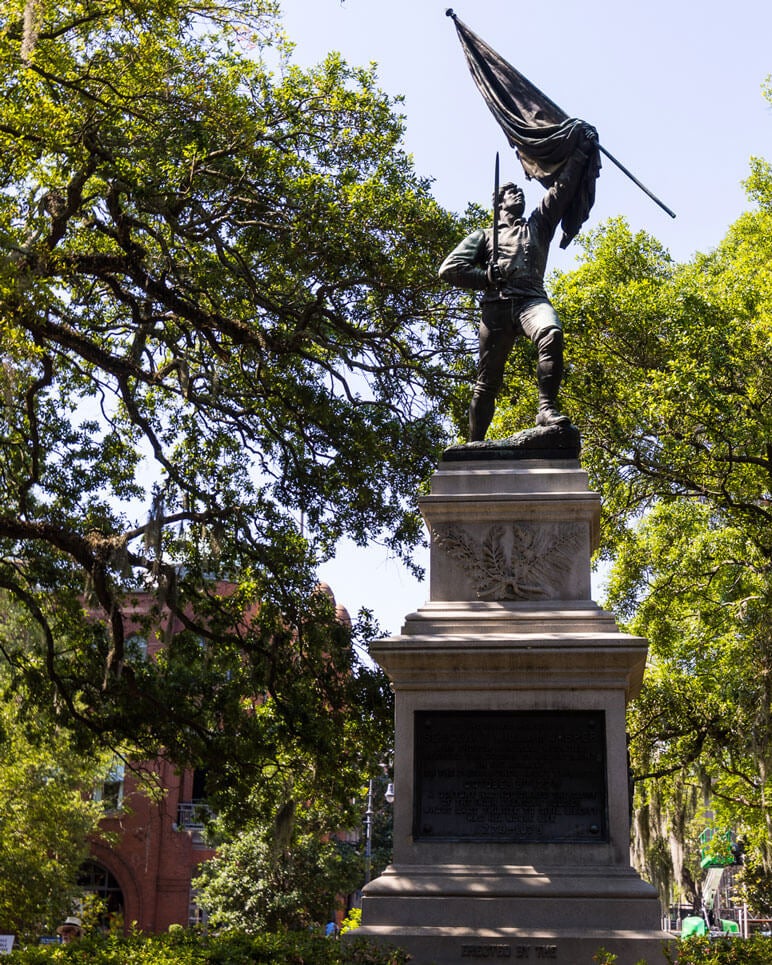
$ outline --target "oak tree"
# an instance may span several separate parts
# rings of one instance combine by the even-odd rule
[[[345,534],[360,544],[379,539],[404,558],[422,535],[415,494],[443,440],[442,403],[458,344],[435,268],[459,230],[404,151],[398,101],[379,90],[374,69],[349,67],[335,53],[311,70],[296,67],[271,0],[63,0],[9,0],[0,12],[0,318],[3,353],[0,390],[0,585],[36,625],[25,641],[0,639],[3,656],[30,700],[84,743],[132,740],[139,752],[209,767],[212,788],[253,780],[278,760],[311,760],[340,800],[389,725],[385,680],[354,658],[354,644],[366,644],[369,623],[350,625],[316,584],[315,569]],[[164,639],[163,655],[150,661],[127,641],[158,631]]]

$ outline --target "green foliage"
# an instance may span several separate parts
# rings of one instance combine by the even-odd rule
[[[340,942],[305,933],[268,934],[249,936],[234,932],[213,936],[201,936],[185,930],[162,936],[133,936],[126,938],[101,938],[85,939],[66,946],[40,946],[14,950],[13,959],[19,965],[45,965],[49,963],[87,963],[91,965],[259,965],[405,965],[409,958],[403,950],[354,938]],[[665,946],[665,956],[669,962],[677,962],[681,965],[770,965],[772,961],[772,941],[759,935],[748,938],[718,939],[692,938]],[[598,962],[609,963],[616,957],[602,949],[592,959]]]
[[[411,956],[401,948],[378,944],[359,938],[355,938],[343,943],[343,953],[342,957],[344,965],[406,965]]]
[[[273,929],[294,929],[324,924],[335,916],[341,898],[358,890],[366,880],[366,833],[363,825],[368,808],[368,791],[365,785],[346,811],[323,796],[315,800],[309,797],[302,773],[295,774],[291,784],[289,772],[283,776],[282,798],[272,796],[278,785],[257,787],[242,809],[242,817],[226,816],[217,821],[218,853],[200,866],[200,876],[194,881],[198,902],[207,909],[209,920],[215,928],[239,929],[250,934]],[[370,878],[376,877],[391,860],[392,812],[383,795],[386,776],[372,780]],[[354,833],[341,841],[341,831],[348,829]],[[251,820],[244,820],[243,813],[254,815]]]
[[[378,946],[359,940],[339,942],[306,932],[298,933],[247,935],[236,932],[206,936],[183,930],[160,936],[100,937],[88,938],[62,946],[34,946],[24,949],[14,948],[13,961],[21,965],[45,965],[49,963],[81,963],[91,965],[256,965],[261,962],[267,965],[404,965],[408,958],[404,952],[388,946]]]
[[[0,639],[3,654],[32,707],[77,730],[82,745],[130,740],[145,758],[162,749],[179,764],[207,766],[212,790],[236,797],[264,775],[313,763],[319,787],[345,802],[355,779],[379,753],[389,714],[383,676],[356,665],[355,652],[377,630],[365,616],[350,628],[316,587],[315,569],[344,534],[361,544],[379,538],[404,558],[423,536],[415,496],[444,438],[442,403],[460,345],[435,267],[459,232],[453,217],[438,206],[403,148],[398,102],[379,90],[373,68],[351,68],[334,54],[309,71],[295,67],[270,0],[145,0],[138,4],[9,0],[0,13],[0,332],[5,353],[0,380],[0,584],[25,611],[26,635]],[[145,660],[126,644],[131,634],[156,632],[167,647],[162,659]]]
[[[742,217],[718,251],[696,258],[693,264],[676,267],[658,245],[643,233],[633,236],[623,221],[615,221],[587,236],[585,263],[575,272],[556,280],[554,298],[567,330],[570,347],[570,369],[566,389],[566,404],[581,422],[586,465],[603,488],[608,551],[629,522],[658,500],[703,500],[742,527],[762,552],[766,552],[769,515],[763,501],[769,489],[769,457],[764,444],[770,436],[770,360],[771,344],[770,291],[762,264],[766,256],[744,236],[752,224],[754,239],[764,239],[769,229],[769,213],[758,212]]]
[[[404,951],[355,939],[338,942],[306,934],[247,936],[235,933],[203,937],[185,931],[165,936],[86,940],[63,947],[34,947],[14,952],[14,961],[22,965],[43,965],[50,962],[88,963],[92,965],[254,965],[259,962],[274,965],[404,965],[408,959]],[[772,961],[772,942],[764,936],[757,935],[747,939],[736,938],[726,939],[692,938],[665,946],[665,959],[684,965],[770,965]],[[601,948],[593,957],[593,962],[612,963],[617,957]]]
[[[735,880],[738,892],[742,900],[746,903],[751,917],[757,917],[768,918],[772,917],[772,877],[764,867],[759,855],[751,852],[737,874]]]
[[[342,935],[355,930],[361,926],[362,912],[361,908],[354,907],[350,909],[343,921],[341,922],[340,933]]]
[[[102,810],[99,804],[83,798],[82,789],[94,786],[105,767],[104,761],[82,757],[72,746],[66,733],[53,733],[31,721],[25,730],[18,718],[18,700],[0,701],[0,917],[3,929],[21,940],[37,935],[42,927],[52,929],[72,910],[78,868],[88,852],[89,838],[96,833]]]
[[[201,872],[194,882],[199,903],[207,908],[210,923],[214,928],[235,929],[253,935],[280,929],[298,930],[315,924],[322,925],[334,916],[337,896],[353,892],[363,881],[362,856],[353,845],[330,838],[322,838],[316,833],[294,833],[287,843],[277,842],[275,832],[252,828],[242,831],[235,839],[220,846],[217,855],[201,866]]]
[[[599,965],[612,965],[617,960],[618,956],[613,953],[608,952],[605,948],[601,947],[593,956],[593,962],[595,962]]]
[[[772,960],[772,943],[767,936],[755,935],[747,939],[736,938],[722,939],[713,939],[705,937],[691,937],[665,950],[668,962],[676,962],[680,965],[768,965]]]

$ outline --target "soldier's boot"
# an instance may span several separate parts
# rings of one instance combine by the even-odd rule
[[[495,411],[495,393],[488,391],[481,391],[476,387],[472,397],[469,412],[469,442],[484,441]]]
[[[536,425],[545,427],[554,426],[570,426],[570,418],[558,410],[555,400],[548,397],[542,398],[540,395],[539,406],[536,418]]]
[[[536,341],[538,352],[537,374],[539,405],[536,420],[536,426],[570,426],[570,418],[561,413],[557,407],[557,397],[563,374],[563,334],[560,328],[551,328],[542,333]]]

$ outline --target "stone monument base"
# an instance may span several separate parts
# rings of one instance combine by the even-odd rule
[[[406,618],[401,634],[373,643],[372,655],[391,678],[395,696],[394,819],[394,864],[364,889],[362,927],[353,934],[406,949],[415,965],[458,965],[462,959],[510,959],[590,965],[601,948],[617,956],[615,965],[665,965],[664,943],[657,892],[631,868],[629,846],[630,795],[625,724],[625,706],[641,687],[647,651],[646,641],[621,632],[612,616],[591,601],[590,558],[598,541],[600,499],[590,491],[573,449],[549,448],[536,457],[531,435],[525,459],[503,448],[465,447],[446,454],[420,504],[430,532],[430,600]],[[536,441],[556,442],[544,433]]]
[[[664,965],[667,961],[663,952],[663,941],[651,937],[651,932],[613,931],[606,929],[582,929],[572,933],[570,929],[538,931],[508,928],[466,930],[458,927],[394,929],[387,926],[374,926],[367,929],[368,937],[382,944],[409,948],[412,965],[428,965],[471,960],[489,960],[527,962],[562,962],[568,965],[595,965],[599,951],[605,951],[617,956],[614,960],[615,965]]]
[[[358,929],[355,935],[407,949],[414,965],[450,965],[465,959],[514,959],[520,961],[553,961],[573,965],[593,965],[595,955],[602,949],[617,955],[616,965],[634,965],[643,960],[649,965],[664,965],[665,933],[659,931],[659,907],[651,888],[631,869],[572,867],[541,869],[530,867],[463,866],[390,868],[366,889],[367,920],[379,923]]]

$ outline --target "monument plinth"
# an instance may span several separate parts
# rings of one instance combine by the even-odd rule
[[[618,965],[664,963],[659,903],[654,889],[639,877],[629,863],[630,798],[625,726],[625,705],[641,686],[647,650],[646,640],[621,633],[613,618],[590,599],[590,558],[598,538],[600,504],[574,454],[549,451],[546,458],[520,458],[497,450],[491,458],[453,448],[440,465],[420,506],[430,533],[430,600],[406,619],[401,634],[374,643],[371,653],[392,679],[396,708],[394,834],[393,864],[364,890],[362,935],[407,948],[417,965],[450,965],[466,958],[510,958],[588,964],[601,946],[618,955]]]

